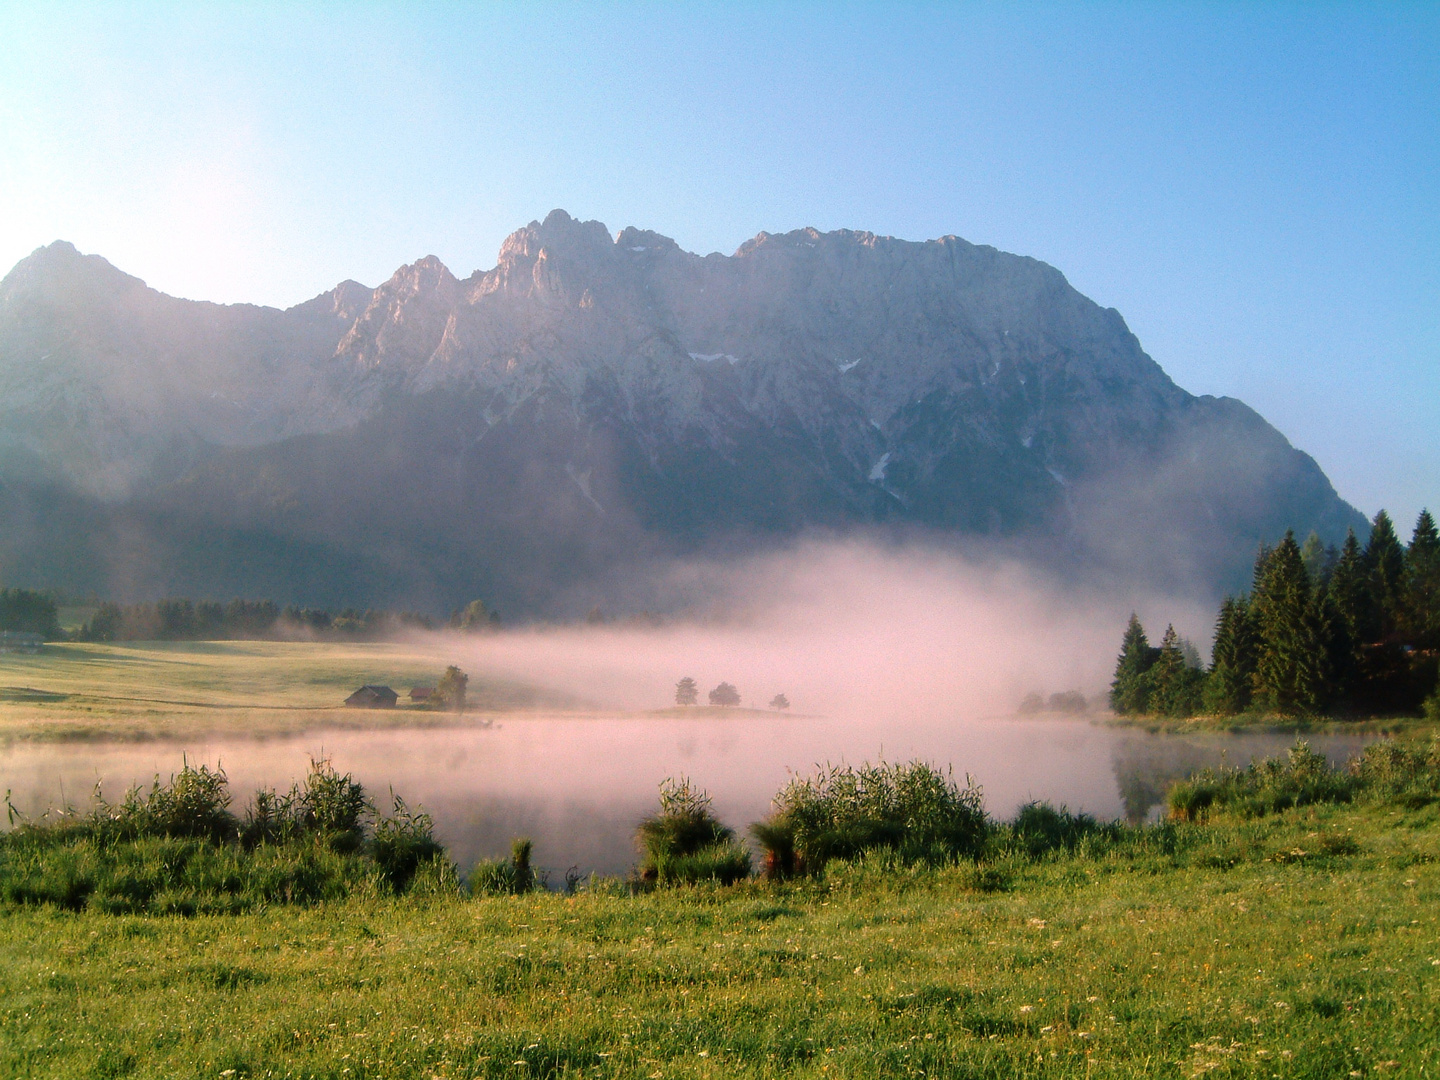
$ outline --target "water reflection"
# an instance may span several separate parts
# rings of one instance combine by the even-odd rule
[[[792,771],[805,772],[822,762],[923,758],[971,775],[984,787],[988,811],[1004,818],[1025,801],[1043,799],[1107,819],[1143,820],[1157,815],[1168,783],[1202,767],[1284,753],[1294,738],[1283,734],[1174,736],[1101,726],[1078,719],[992,719],[907,727],[892,720],[860,723],[798,718],[596,719],[514,717],[490,727],[388,731],[323,731],[269,739],[206,738],[175,742],[13,743],[0,748],[0,781],[20,810],[33,815],[64,800],[84,807],[97,780],[112,800],[130,785],[173,773],[185,759],[224,766],[239,804],[258,786],[286,787],[303,773],[311,756],[328,755],[340,770],[353,772],[382,806],[390,787],[434,816],[439,836],[463,868],[483,856],[503,855],[517,834],[534,838],[537,862],[550,868],[556,881],[572,865],[581,872],[624,873],[634,862],[633,827],[654,805],[657,786],[667,776],[685,773],[712,793],[720,817],[740,828],[763,816]],[[1358,751],[1365,740],[1357,735],[1312,738],[1314,747],[1339,763]]]

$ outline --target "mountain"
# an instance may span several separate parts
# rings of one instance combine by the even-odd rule
[[[1118,313],[1095,306],[1049,265],[950,237],[919,243],[851,231],[760,234],[732,255],[694,255],[654,232],[577,221],[558,210],[509,236],[494,268],[459,280],[434,256],[404,267],[375,290],[351,281],[289,310],[176,300],[61,242],[36,251],[0,284],[0,575],[124,596],[264,594],[299,602],[405,604],[442,610],[478,594],[516,611],[549,612],[596,600],[666,557],[748,550],[808,532],[874,531],[1004,546],[1075,573],[1109,573],[1212,592],[1243,581],[1257,544],[1293,527],[1334,539],[1363,522],[1312,461],[1238,400],[1188,395],[1145,353]]]

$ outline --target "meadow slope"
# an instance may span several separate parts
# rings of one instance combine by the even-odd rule
[[[225,917],[128,917],[11,907],[0,918],[0,1073],[8,1077],[592,1077],[1433,1076],[1440,1067],[1440,805],[1315,807],[1249,820],[1150,829],[1148,840],[1099,852],[936,870],[834,864],[820,883],[691,888],[632,896],[615,884],[597,883],[593,891],[494,898],[359,896],[334,904]]]

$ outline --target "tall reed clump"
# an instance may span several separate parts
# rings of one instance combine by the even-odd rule
[[[470,876],[469,887],[471,894],[476,896],[521,895],[545,887],[543,873],[537,873],[532,865],[533,843],[529,838],[517,838],[512,841],[510,859],[482,859],[477,863]]]
[[[967,780],[965,788],[958,785],[951,774],[919,761],[906,764],[877,764],[833,766],[810,777],[796,777],[775,798],[773,815],[750,828],[765,852],[764,873],[772,877],[819,873],[830,859],[851,859],[873,850],[887,850],[902,862],[946,863],[982,853],[989,830],[980,790]]]
[[[711,798],[705,791],[694,786],[687,777],[666,779],[660,786],[658,812],[642,821],[637,830],[637,841],[641,850],[640,881],[668,885],[715,881],[728,885],[749,876],[751,869],[751,855],[736,838],[734,830],[720,822],[713,811]]]
[[[1089,814],[1071,812],[1065,805],[1057,808],[1047,802],[1030,802],[1020,807],[1013,822],[995,831],[993,847],[1000,851],[1021,854],[1031,859],[1038,859],[1054,853],[1096,852],[1119,840],[1124,834],[1124,827],[1114,822],[1101,822]]]
[[[316,903],[377,886],[396,893],[409,891],[421,870],[431,866],[435,881],[454,879],[427,815],[411,812],[397,796],[393,815],[377,816],[359,784],[322,759],[313,762],[308,777],[285,794],[260,790],[242,821],[231,812],[228,782],[223,770],[186,765],[166,784],[157,779],[148,791],[132,787],[118,805],[105,801],[97,786],[93,808],[85,815],[70,809],[31,822],[9,806],[11,830],[0,837],[0,900],[21,904],[52,904],[74,910],[90,907],[109,912],[162,913],[235,912],[277,903]]]
[[[367,817],[374,814],[362,786],[349,774],[339,774],[327,758],[312,759],[310,769],[302,784],[293,785],[288,793],[280,794],[272,789],[259,789],[242,828],[242,838],[247,845],[284,842],[304,837],[319,839],[338,852],[356,852],[364,842]]]

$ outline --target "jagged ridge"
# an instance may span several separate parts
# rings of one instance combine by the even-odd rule
[[[32,539],[0,552],[0,568],[47,572],[34,552],[48,532],[36,485],[104,498],[85,510],[101,537],[127,522],[126,587],[167,588],[184,533],[258,537],[294,598],[336,602],[336,590],[434,603],[481,587],[526,607],[640,556],[786,536],[811,527],[896,526],[1046,539],[1047,557],[1102,563],[1120,540],[1157,581],[1185,576],[1213,587],[1236,578],[1258,542],[1291,525],[1332,536],[1357,520],[1314,463],[1239,402],[1187,395],[1144,352],[1117,312],[1097,307],[1047,264],[947,237],[918,244],[861,232],[760,234],[732,255],[694,255],[654,232],[577,221],[558,210],[507,238],[494,268],[459,280],[433,255],[403,268],[373,291],[353,281],[288,310],[177,301],[62,243],[37,251],[0,283],[0,467]],[[113,583],[117,558],[100,543],[65,568]],[[201,561],[191,572],[245,587],[245,571]],[[343,579],[317,581],[313,553],[331,552]],[[290,548],[311,552],[286,576]],[[356,521],[380,505],[383,521]]]

